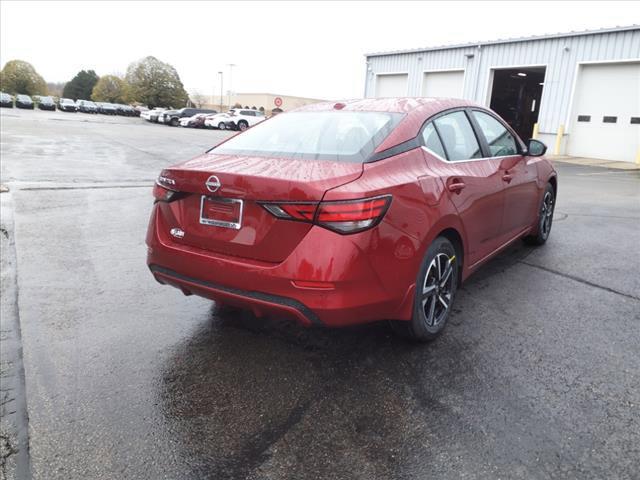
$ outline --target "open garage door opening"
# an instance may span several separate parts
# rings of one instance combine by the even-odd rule
[[[506,120],[522,139],[526,140],[532,136],[533,126],[537,122],[544,83],[546,67],[523,67],[510,69],[496,69],[493,73],[493,83],[491,93],[490,108]]]

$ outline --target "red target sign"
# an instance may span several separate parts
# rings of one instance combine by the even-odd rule
[[[283,103],[283,101],[281,97],[277,97],[274,99],[274,103],[276,107],[281,107]]]

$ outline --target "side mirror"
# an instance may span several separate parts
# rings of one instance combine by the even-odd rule
[[[530,139],[526,142],[527,146],[527,155],[536,157],[541,156],[545,154],[547,150],[547,146],[542,142],[534,139]]]

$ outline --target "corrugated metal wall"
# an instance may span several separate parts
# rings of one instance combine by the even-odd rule
[[[464,69],[465,73],[463,97],[484,105],[489,106],[493,67],[519,67],[537,65],[546,67],[545,83],[540,104],[539,123],[541,133],[555,133],[560,124],[566,124],[569,113],[579,62],[611,61],[640,59],[640,28],[636,28],[603,33],[590,33],[582,35],[501,43],[387,55],[372,55],[367,57],[367,70],[365,84],[365,96],[374,97],[376,73],[408,73],[408,91],[410,96],[420,96],[424,71]]]

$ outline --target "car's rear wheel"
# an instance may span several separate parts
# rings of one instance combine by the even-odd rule
[[[524,238],[525,242],[532,245],[543,245],[547,240],[549,236],[553,220],[553,216],[555,205],[555,191],[552,185],[549,182],[546,186],[542,199],[539,211],[538,224],[536,235],[530,235]]]
[[[180,121],[176,118],[172,118],[170,122],[171,126],[175,126],[174,127],[178,126],[179,122]]]
[[[226,126],[224,122],[220,122],[218,125],[218,129],[221,130],[225,130],[226,128]]]
[[[454,246],[447,238],[438,237],[428,249],[418,274],[414,302],[413,315],[411,321],[391,321],[392,328],[397,334],[415,341],[425,342],[434,340],[444,329],[451,310],[458,284],[458,263]]]
[[[244,131],[248,129],[248,123],[245,121],[239,121],[238,124],[238,128],[240,131]]]

